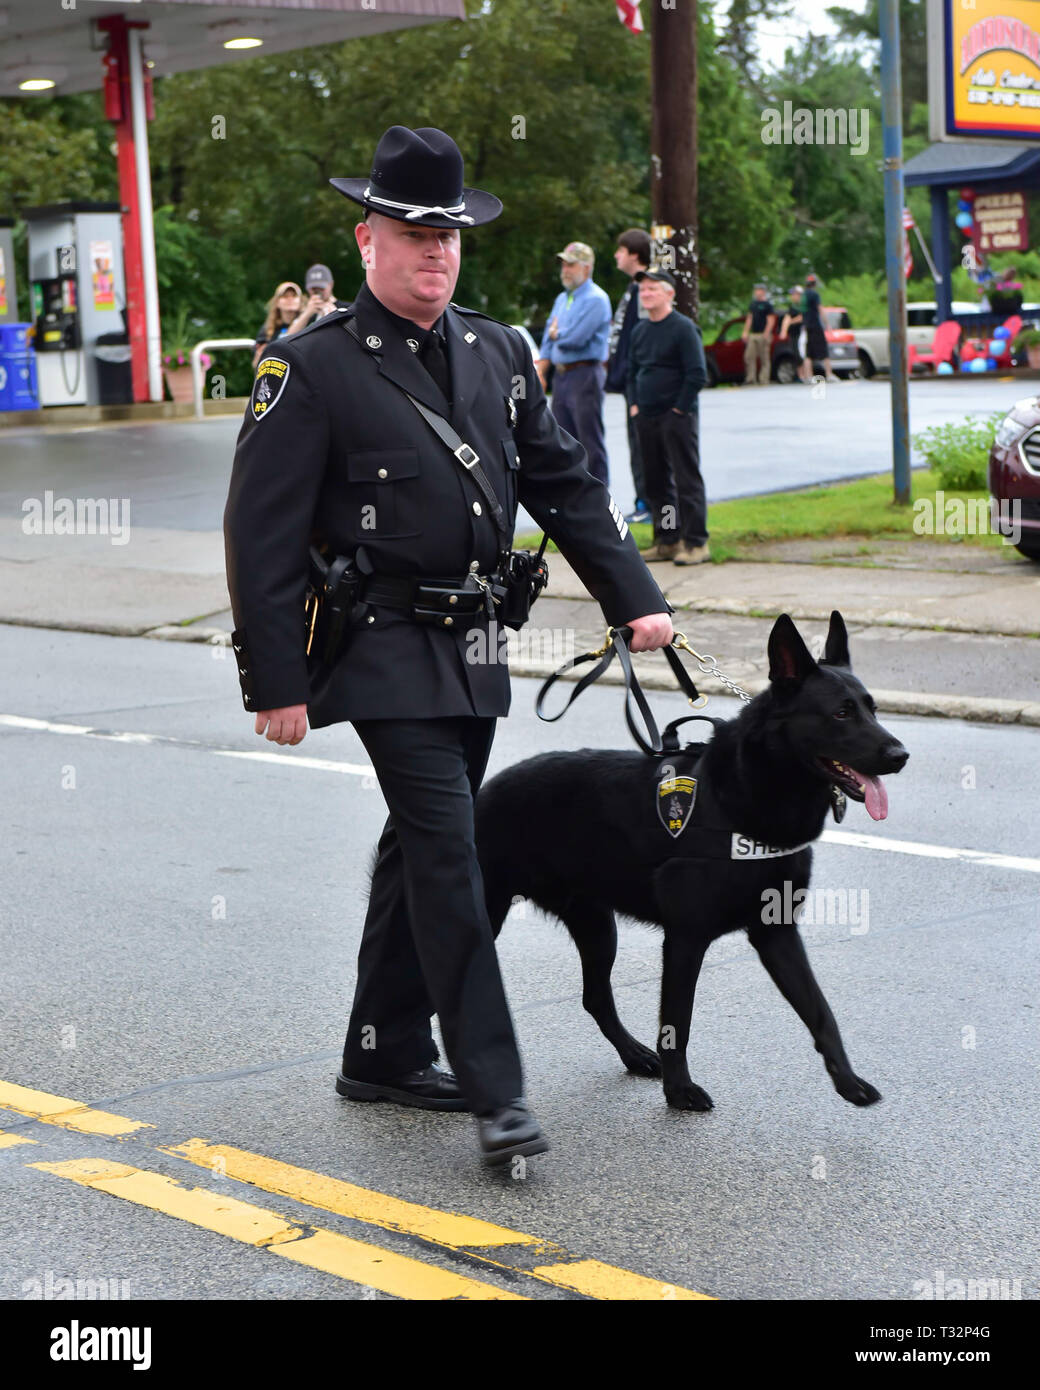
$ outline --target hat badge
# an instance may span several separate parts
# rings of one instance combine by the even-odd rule
[[[380,337],[374,334],[368,336],[366,339],[366,345],[372,349],[379,349],[382,345],[382,341]]]

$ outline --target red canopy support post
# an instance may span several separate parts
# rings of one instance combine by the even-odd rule
[[[129,29],[149,26],[130,22],[122,15],[110,15],[97,20],[98,28],[108,33],[108,48],[104,59],[106,70],[104,94],[106,114],[115,125],[120,196],[122,215],[127,324],[131,350],[132,388],[134,402],[147,402],[152,396],[149,380],[147,311],[142,240],[142,222],[131,94]]]

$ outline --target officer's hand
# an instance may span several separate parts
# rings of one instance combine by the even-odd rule
[[[269,741],[273,741],[281,745],[296,745],[302,741],[307,731],[307,707],[304,703],[293,706],[258,712],[255,723],[255,731],[259,736],[267,730],[266,736]]]
[[[638,409],[638,405],[634,404],[630,406],[629,413],[630,417],[635,417],[639,413]]]
[[[674,635],[674,631],[670,616],[666,613],[659,613],[628,620],[625,625],[632,630],[633,636],[629,646],[632,652],[655,650],[670,644]]]

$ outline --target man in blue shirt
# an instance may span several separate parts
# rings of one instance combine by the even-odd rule
[[[542,340],[538,368],[544,382],[549,362],[554,366],[552,411],[560,426],[580,442],[586,450],[588,471],[609,487],[609,476],[603,424],[603,406],[611,312],[609,296],[591,280],[595,254],[589,245],[573,241],[557,256],[562,261],[560,276],[564,289],[555,300]]]

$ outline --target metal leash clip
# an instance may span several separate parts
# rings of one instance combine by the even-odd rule
[[[722,671],[713,656],[700,654],[690,646],[685,634],[676,631],[673,636],[672,645],[686,651],[697,661],[700,672],[719,680],[729,691],[746,703],[750,703],[753,697]]]

